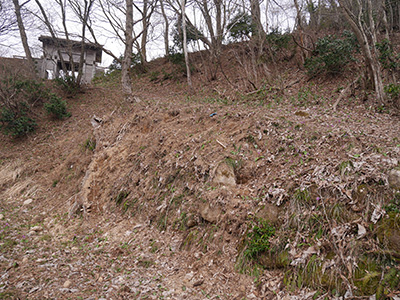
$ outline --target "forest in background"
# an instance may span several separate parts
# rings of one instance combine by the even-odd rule
[[[151,43],[163,44],[164,56],[183,54],[185,59],[187,82],[191,88],[191,72],[188,45],[191,52],[206,49],[210,81],[223,74],[219,70],[222,45],[238,42],[245,42],[245,51],[250,52],[249,81],[254,90],[259,89],[272,64],[271,53],[294,43],[295,58],[299,66],[306,68],[310,76],[331,75],[338,75],[344,70],[344,66],[354,60],[354,52],[360,53],[359,70],[353,81],[361,81],[362,90],[374,93],[378,106],[396,106],[400,88],[397,84],[399,61],[396,37],[400,24],[400,4],[394,0],[327,0],[259,1],[213,0],[176,1],[168,0],[145,1],[81,0],[31,0],[23,2],[6,0],[2,2],[0,8],[0,39],[3,46],[7,44],[7,37],[18,31],[28,64],[34,69],[34,63],[31,49],[33,46],[28,43],[27,31],[40,30],[41,34],[59,38],[102,46],[104,52],[114,58],[111,67],[121,68],[121,83],[126,96],[133,99],[130,69],[138,64],[144,72],[149,58],[148,49]],[[84,59],[83,50],[77,71],[70,73],[71,81],[80,84]],[[123,52],[112,47],[110,40],[123,46]],[[62,67],[67,75],[66,65],[60,54]]]

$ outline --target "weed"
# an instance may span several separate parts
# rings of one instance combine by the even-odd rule
[[[242,159],[236,160],[230,157],[226,157],[228,158],[225,158],[225,163],[233,169],[235,173],[242,167],[243,163]]]
[[[92,137],[88,137],[85,141],[83,145],[84,149],[90,150],[90,151],[94,152],[94,151],[96,147],[96,139]]]
[[[349,174],[352,168],[354,168],[352,161],[348,160],[350,161],[344,161],[339,164],[338,169],[340,173],[341,177],[342,176]]]
[[[247,273],[253,276],[257,277],[261,274],[263,269],[263,265],[261,261],[262,255],[266,255],[270,250],[270,238],[275,235],[275,228],[268,223],[268,221],[262,219],[258,219],[253,225],[250,231],[246,235],[240,246],[239,253],[236,263],[236,268],[242,273]]]
[[[155,82],[153,81],[157,81],[160,74],[159,71],[152,71],[154,72],[150,72],[150,76],[148,77],[150,77],[150,81]]]
[[[114,199],[117,205],[121,205],[123,202],[123,200],[127,198],[130,193],[131,192],[123,190],[119,192],[115,199]]]
[[[300,188],[295,191],[293,196],[296,201],[300,204],[310,204],[311,200],[311,197],[309,192],[307,188]]]
[[[400,56],[394,52],[393,48],[389,40],[385,39],[381,41],[383,42],[377,43],[375,45],[379,52],[379,56],[378,58],[383,68],[392,71],[398,70],[400,66]]]
[[[267,221],[259,219],[257,223],[253,227],[251,232],[247,234],[247,248],[244,252],[245,256],[255,259],[261,253],[266,252],[269,248],[269,240],[275,233],[275,228],[269,225]]]
[[[155,262],[151,260],[144,260],[140,259],[138,263],[139,266],[146,268],[148,268],[156,264],[155,263]]]

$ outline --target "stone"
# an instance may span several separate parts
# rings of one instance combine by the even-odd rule
[[[4,215],[2,214],[0,214],[0,220],[4,219]]]
[[[221,214],[221,210],[215,207],[211,207],[209,203],[202,203],[204,204],[200,205],[200,214],[203,219],[211,223],[215,223],[218,221],[219,217]]]
[[[304,111],[296,111],[295,114],[297,116],[308,117],[309,115],[310,114]]]
[[[186,224],[188,228],[191,228],[197,225],[197,223],[193,215],[190,215],[188,218],[187,222]]]
[[[23,204],[25,206],[30,205],[33,201],[33,199],[28,199],[24,201]]]
[[[275,205],[268,203],[256,214],[257,218],[260,218],[268,221],[272,224],[277,224],[279,221],[279,208]]]
[[[63,285],[64,288],[69,288],[72,284],[73,283],[69,280],[66,280]]]
[[[40,226],[35,226],[30,229],[30,230],[34,232],[38,232],[42,231],[42,227]]]
[[[221,162],[218,166],[215,171],[214,180],[215,183],[218,183],[223,185],[232,186],[236,186],[236,177],[233,166],[229,165],[225,162]]]
[[[392,188],[396,190],[400,190],[400,170],[398,169],[392,169],[389,173],[388,179],[389,185]]]

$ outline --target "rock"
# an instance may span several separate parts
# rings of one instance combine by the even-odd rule
[[[310,114],[304,111],[296,111],[295,114],[297,116],[308,117],[309,115]]]
[[[37,215],[32,219],[31,223],[32,222],[34,224],[43,222],[43,216]]]
[[[28,199],[24,201],[23,204],[25,206],[30,205],[33,201],[33,199]]]
[[[209,203],[202,203],[204,204],[200,205],[200,214],[203,219],[211,223],[216,223],[218,220],[221,213],[221,210],[215,207],[211,207]]]
[[[34,232],[38,232],[42,231],[42,227],[38,226],[35,226],[30,229],[30,230]]]
[[[272,224],[277,224],[279,220],[278,218],[279,216],[279,208],[275,205],[273,205],[268,203],[256,214],[257,218],[260,218],[266,220]]]
[[[201,285],[205,282],[204,281],[202,278],[201,280],[199,280],[194,283],[193,282],[193,287],[196,287]]]
[[[388,179],[389,185],[392,188],[398,190],[400,190],[400,170],[396,169],[392,169],[389,173]]]
[[[72,284],[73,283],[69,280],[68,280],[64,282],[63,287],[65,288],[69,288]]]
[[[186,224],[188,228],[191,228],[197,225],[197,223],[193,215],[190,215],[188,218],[187,222]]]
[[[229,165],[225,162],[221,162],[218,166],[215,171],[214,182],[217,183],[230,186],[236,186],[236,178],[233,166]]]
[[[358,228],[357,239],[361,239],[363,237],[367,234],[365,227],[360,224],[357,224]]]
[[[4,215],[2,214],[0,214],[0,220],[4,219]]]

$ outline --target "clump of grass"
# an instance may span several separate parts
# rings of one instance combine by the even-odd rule
[[[262,261],[262,256],[267,255],[270,249],[270,240],[275,234],[275,228],[269,224],[266,220],[262,219],[258,219],[253,225],[250,231],[246,235],[243,240],[240,246],[239,253],[237,258],[236,267],[240,273],[246,273],[257,277],[261,274],[264,267]]]
[[[115,201],[117,205],[121,205],[123,203],[124,199],[126,199],[130,193],[129,191],[122,190],[122,192],[121,190],[115,198]]]
[[[83,148],[91,151],[94,152],[94,151],[96,147],[96,139],[92,137],[88,137],[85,141],[83,145]]]
[[[311,200],[310,192],[309,192],[307,188],[300,188],[295,191],[293,196],[296,201],[300,204],[310,204]]]
[[[349,174],[352,168],[354,168],[352,161],[348,160],[350,161],[344,161],[339,164],[338,169],[342,177],[343,176]]]

